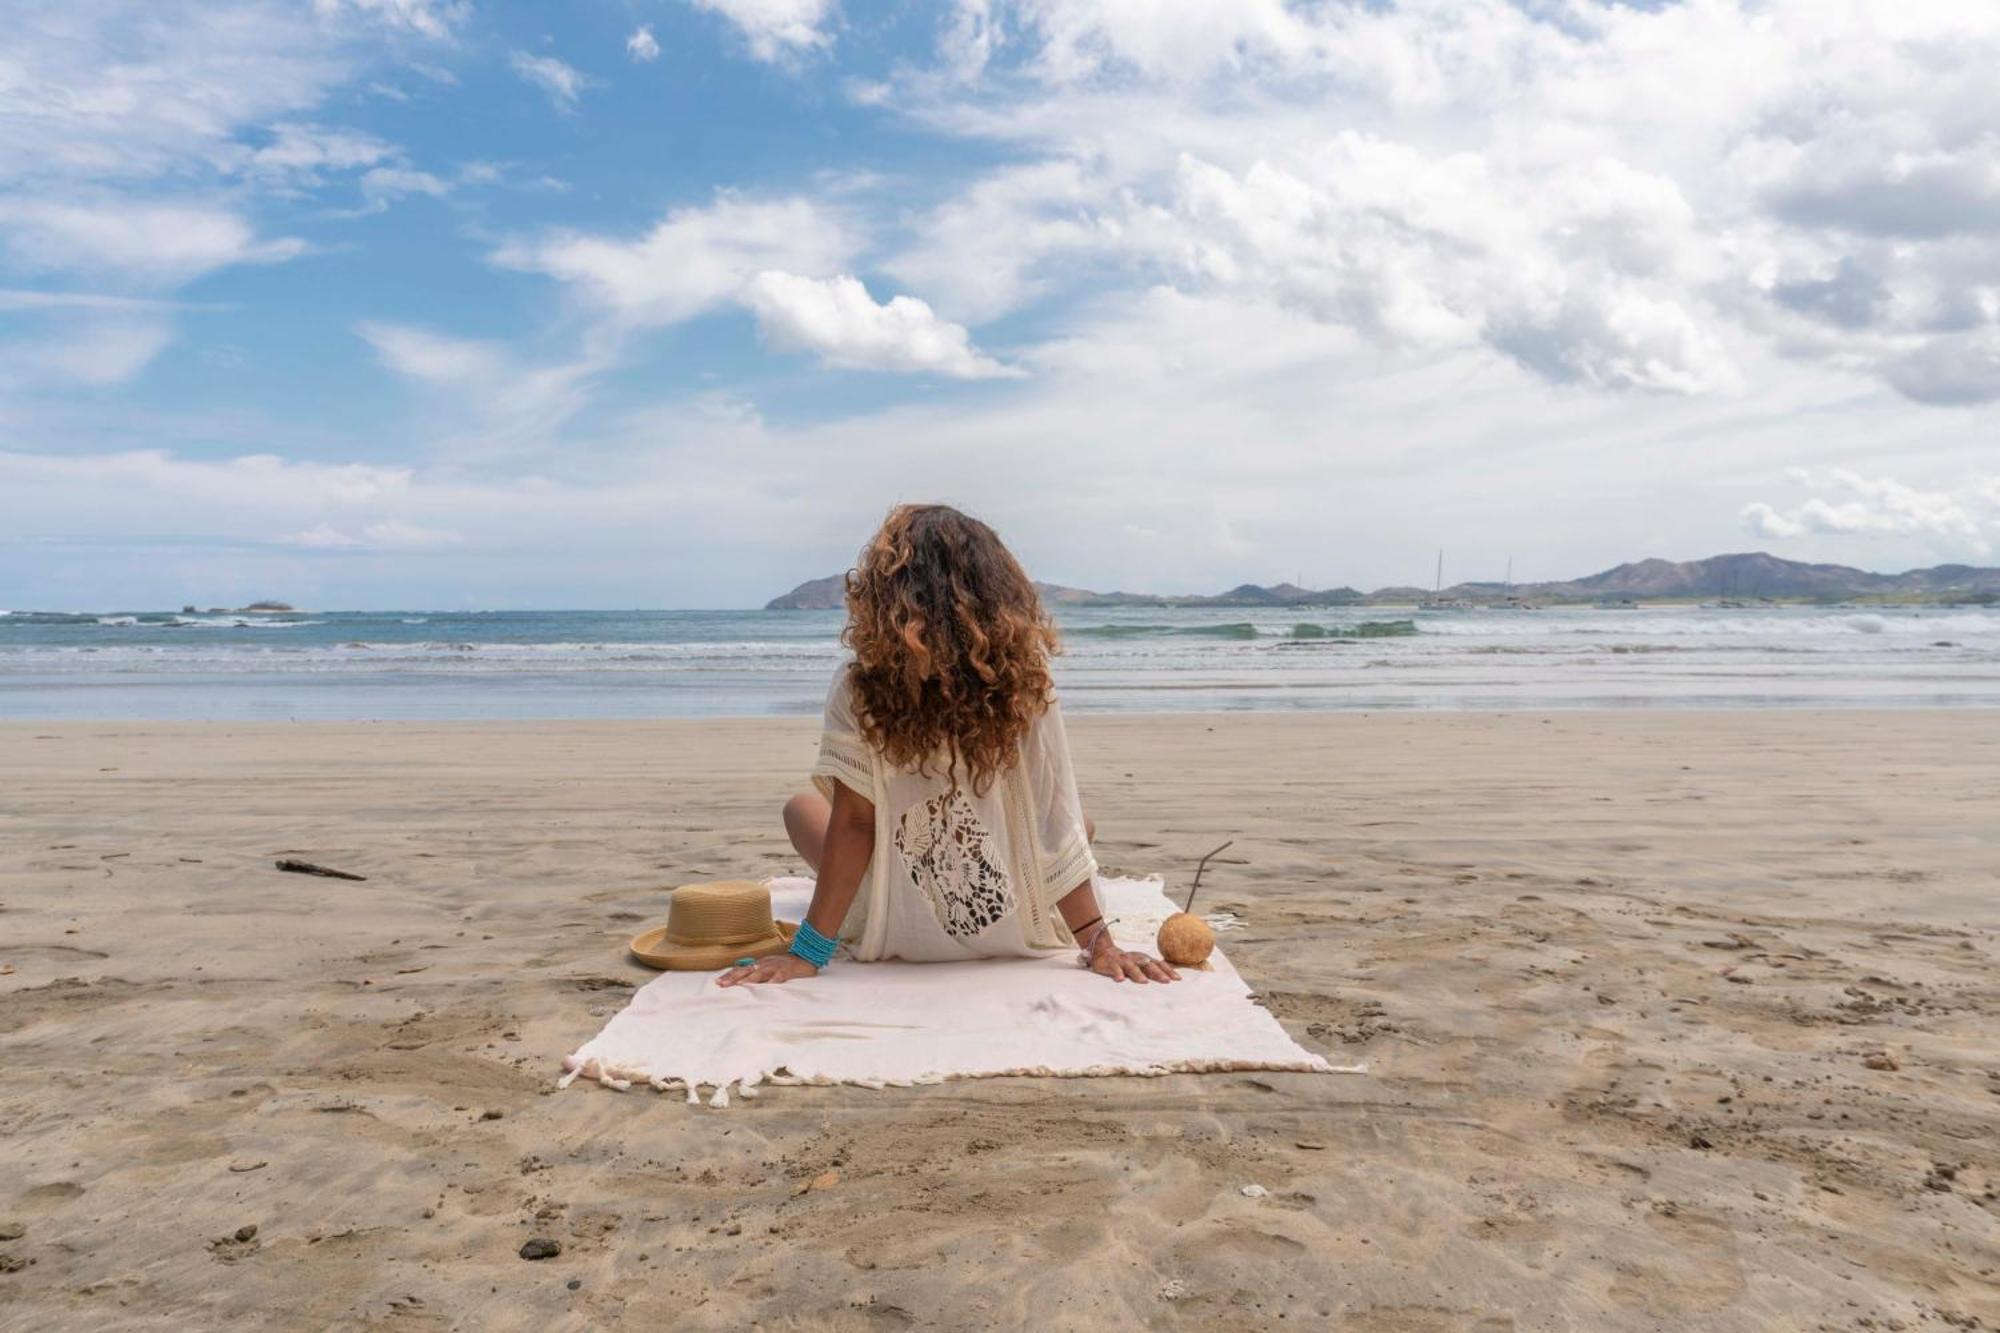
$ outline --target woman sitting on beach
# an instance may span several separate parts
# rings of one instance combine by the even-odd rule
[[[1030,579],[990,527],[945,505],[910,505],[894,509],[845,581],[849,621],[842,637],[855,656],[837,671],[828,698],[812,792],[791,798],[783,814],[792,843],[818,876],[813,898],[789,952],[733,968],[718,978],[722,986],[814,977],[828,963],[839,938],[858,961],[894,958],[922,962],[1034,956],[1076,947],[1092,970],[1119,981],[1177,981],[1172,967],[1114,943],[1091,887],[1096,868],[1047,662],[1059,639]]]

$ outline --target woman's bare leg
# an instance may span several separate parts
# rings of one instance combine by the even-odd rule
[[[799,793],[790,798],[783,808],[783,821],[790,841],[802,859],[816,872],[820,863],[831,815],[831,804],[815,791]],[[1085,816],[1086,840],[1094,843],[1096,830],[1093,820]]]
[[[792,846],[816,874],[821,861],[832,812],[830,803],[815,791],[798,793],[788,800],[783,809],[783,821]]]

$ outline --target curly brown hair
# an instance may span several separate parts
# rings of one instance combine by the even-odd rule
[[[848,620],[842,639],[855,655],[851,676],[860,726],[867,741],[892,764],[923,772],[942,755],[946,774],[956,784],[961,763],[975,793],[982,793],[1017,760],[1020,742],[1053,698],[1048,658],[1060,650],[1059,635],[1030,578],[990,526],[947,505],[898,505],[887,518],[845,579]]]

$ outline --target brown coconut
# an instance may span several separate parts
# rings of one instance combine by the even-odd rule
[[[1176,966],[1197,967],[1205,963],[1215,947],[1214,931],[1203,919],[1186,912],[1170,915],[1163,923],[1159,931],[1157,943],[1160,954],[1166,961]]]

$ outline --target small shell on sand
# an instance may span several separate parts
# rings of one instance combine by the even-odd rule
[[[1160,927],[1157,943],[1160,954],[1168,962],[1177,966],[1195,967],[1205,962],[1214,949],[1215,937],[1213,930],[1205,921],[1185,911],[1168,917]]]

